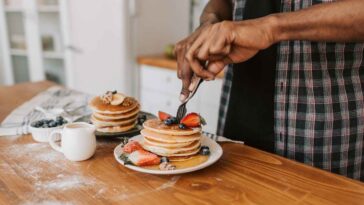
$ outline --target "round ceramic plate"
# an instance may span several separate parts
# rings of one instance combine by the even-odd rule
[[[208,146],[210,149],[210,154],[208,160],[196,166],[183,169],[170,170],[166,171],[160,170],[156,170],[146,169],[142,167],[126,164],[128,165],[124,165],[124,161],[119,158],[120,156],[123,152],[122,148],[122,144],[117,145],[114,150],[114,156],[117,161],[124,166],[128,168],[139,172],[151,174],[162,175],[170,175],[181,174],[196,171],[207,167],[215,163],[222,156],[223,152],[223,151],[220,145],[211,139],[205,136],[202,136],[201,142],[203,146]],[[133,137],[129,140],[134,140],[138,141],[142,140],[142,136],[138,134],[138,136]]]
[[[96,131],[95,134],[97,137],[104,138],[124,137],[132,137],[140,134],[140,132],[142,128],[142,123],[139,123],[139,119],[138,119],[138,123],[135,127],[130,130],[123,132],[108,133]],[[141,118],[144,116],[146,117],[146,120],[154,118],[157,118],[153,114],[141,111],[140,111],[138,115],[138,118]]]

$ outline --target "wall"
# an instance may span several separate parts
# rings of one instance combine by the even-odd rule
[[[136,0],[136,7],[135,30],[134,32],[136,36],[136,55],[155,54],[163,53],[164,48],[167,44],[174,43],[186,37],[189,32],[189,8],[190,0]]]
[[[76,0],[78,1],[69,0],[70,37],[71,45],[74,49],[72,60],[72,66],[73,78],[72,87],[85,92],[93,94],[100,94],[108,90],[117,90],[130,95],[131,85],[130,73],[131,68],[130,63],[132,58],[130,56],[130,49],[128,37],[128,6],[124,0],[110,0],[106,1],[100,0],[91,1],[87,0]]]

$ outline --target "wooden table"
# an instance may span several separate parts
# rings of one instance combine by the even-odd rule
[[[20,204],[24,203],[61,204],[184,204],[328,204],[364,204],[364,183],[350,179],[324,171],[246,146],[229,143],[222,143],[224,152],[223,157],[215,164],[203,170],[187,174],[175,176],[158,176],[139,173],[125,168],[117,163],[112,155],[114,147],[118,144],[118,140],[99,140],[96,154],[89,160],[81,162],[73,162],[65,160],[61,154],[52,150],[47,144],[34,142],[29,134],[25,136],[0,137],[0,204]],[[0,121],[14,108],[52,84],[47,82],[21,84],[11,87],[0,87]]]

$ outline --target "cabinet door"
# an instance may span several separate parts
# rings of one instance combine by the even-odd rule
[[[128,35],[129,27],[128,22],[129,18],[127,1],[115,0],[95,0],[91,1],[87,0],[81,0],[73,1],[69,1],[69,30],[70,45],[65,45],[73,54],[71,57],[71,66],[67,77],[71,78],[69,83],[70,87],[86,92],[94,94],[99,94],[105,92],[105,90],[117,90],[130,95],[133,78],[133,71],[131,63],[131,50],[130,42]]]
[[[180,92],[182,84],[181,85],[181,80],[178,79],[176,71],[150,66],[145,65],[141,65],[141,89],[148,89],[171,95],[177,95],[177,99]]]

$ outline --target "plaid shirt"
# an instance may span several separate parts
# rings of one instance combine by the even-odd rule
[[[285,41],[278,44],[276,71],[274,109],[275,123],[274,127],[275,143],[275,150],[277,154],[320,168],[356,179],[364,181],[364,148],[363,144],[364,126],[364,44],[356,43],[336,43],[301,41]],[[220,105],[218,129],[218,134],[222,135],[227,110],[233,73],[231,64],[226,71]],[[296,11],[319,3],[332,2],[329,0],[294,0],[282,0],[281,7],[282,12]],[[243,13],[246,0],[234,0],[234,20],[243,20]]]

